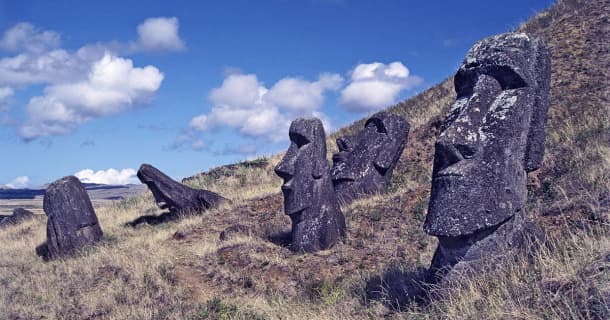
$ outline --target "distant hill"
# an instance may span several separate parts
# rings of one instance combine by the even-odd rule
[[[15,207],[22,207],[30,209],[38,213],[42,213],[42,202],[45,192],[46,185],[41,187],[32,189],[0,189],[0,213],[9,214]],[[94,205],[100,205],[112,201],[126,199],[143,193],[147,190],[145,185],[108,185],[85,183],[84,185]]]

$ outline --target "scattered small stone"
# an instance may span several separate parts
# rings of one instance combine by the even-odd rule
[[[175,240],[182,240],[186,238],[186,234],[185,233],[180,231],[177,231],[173,234],[172,239]]]
[[[237,224],[228,227],[223,230],[220,234],[219,238],[221,241],[225,241],[236,235],[240,235],[239,234],[247,236],[252,236],[253,234],[253,230],[251,227],[243,225]]]

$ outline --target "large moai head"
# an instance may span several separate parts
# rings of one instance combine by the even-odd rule
[[[454,80],[457,98],[448,115],[436,144],[435,149],[431,198],[425,228],[428,233],[439,236],[454,236],[467,235],[479,230],[497,225],[508,219],[523,208],[526,200],[526,173],[541,166],[545,140],[544,131],[548,106],[548,96],[550,73],[550,60],[548,51],[539,40],[522,33],[506,33],[481,40],[470,49]]]
[[[43,202],[43,208],[48,218],[47,223],[47,242],[37,248],[38,254],[46,258],[55,258],[67,254],[69,254],[86,245],[92,244],[102,239],[103,234],[89,197],[82,183],[75,176],[67,176],[52,183],[47,187]]]
[[[142,164],[137,173],[137,175],[141,182],[147,185],[153,196],[158,207],[162,209],[167,209],[171,212],[178,213],[182,211],[193,210],[204,210],[216,206],[226,199],[211,191],[195,189],[188,187],[172,179],[156,168],[148,164]]]
[[[340,201],[349,202],[363,195],[386,192],[389,183],[394,169],[406,144],[410,126],[403,118],[394,114],[382,111],[371,116],[365,123],[364,128],[355,135],[342,137],[336,140],[339,152],[333,155],[333,166],[331,171],[334,188]]]
[[[454,78],[457,97],[445,121],[435,147],[432,188],[427,218],[424,227],[425,231],[440,238],[441,247],[451,247],[448,243],[460,237],[480,236],[484,231],[498,227],[515,216],[523,214],[527,195],[526,173],[541,167],[544,148],[550,77],[550,56],[548,50],[540,40],[522,33],[506,33],[481,40],[471,48]]]
[[[281,162],[276,166],[275,173],[283,179],[282,191],[284,198],[284,211],[292,219],[292,234],[291,249],[295,251],[312,252],[332,247],[345,233],[345,222],[332,186],[329,167],[326,158],[326,137],[321,121],[315,118],[309,119],[298,118],[292,122],[289,130],[290,146]]]

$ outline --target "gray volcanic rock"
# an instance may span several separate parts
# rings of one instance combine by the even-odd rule
[[[226,228],[220,233],[219,238],[221,241],[225,241],[237,235],[253,236],[254,232],[253,228],[250,227],[245,225],[238,224],[234,224]]]
[[[46,258],[56,258],[63,255],[70,254],[83,246],[92,244],[102,239],[103,234],[93,207],[82,183],[75,176],[67,176],[54,182],[47,187],[43,203],[44,210],[48,218],[47,223],[47,241],[36,249],[38,254]]]
[[[23,208],[16,208],[14,209],[13,210],[13,214],[9,216],[0,216],[0,227],[17,224],[33,218],[37,215]]]
[[[284,180],[282,187],[285,213],[292,219],[291,250],[299,252],[313,252],[330,248],[344,236],[346,227],[344,217],[340,209],[332,184],[329,167],[326,158],[326,137],[321,121],[315,118],[309,119],[298,118],[292,122],[289,131],[291,144],[284,157],[275,169],[276,174]]]
[[[173,213],[179,213],[185,211],[200,211],[215,207],[227,199],[213,192],[205,190],[193,189],[175,181],[154,167],[148,164],[142,164],[137,173],[138,177],[142,183],[146,184],[152,193],[158,206],[162,209],[167,209]]]
[[[377,194],[386,192],[394,169],[406,144],[410,126],[402,117],[383,111],[373,115],[367,120],[363,129],[355,135],[342,137],[335,140],[340,151],[333,155],[333,166],[331,172],[334,188],[340,201],[345,202],[350,202],[364,195]]]
[[[499,252],[506,248],[521,246],[530,224],[526,221],[525,204],[527,196],[526,181],[527,172],[540,168],[544,150],[550,76],[550,54],[540,39],[521,33],[507,33],[483,39],[470,49],[454,80],[457,98],[448,115],[435,146],[432,187],[428,213],[424,226],[426,233],[439,237],[439,244],[430,269],[434,272]]]

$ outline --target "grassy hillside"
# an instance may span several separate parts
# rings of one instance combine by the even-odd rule
[[[279,180],[272,171],[280,156],[218,168],[190,179],[185,183],[221,193],[233,202],[199,216],[153,226],[143,225],[134,229],[123,226],[141,215],[158,213],[150,194],[96,209],[106,237],[101,245],[84,250],[75,257],[44,263],[34,254],[34,247],[45,239],[44,221],[32,221],[0,231],[0,319],[364,319],[368,318],[417,319],[606,319],[610,317],[610,64],[610,1],[561,1],[518,28],[543,37],[551,49],[553,67],[546,153],[543,168],[530,174],[528,212],[547,234],[547,244],[528,258],[509,255],[485,273],[465,280],[442,300],[423,305],[409,299],[409,295],[417,291],[416,280],[429,263],[437,241],[421,231],[428,203],[434,142],[445,113],[455,97],[451,79],[389,109],[407,118],[412,126],[409,142],[398,165],[388,194],[370,197],[343,207],[349,228],[345,242],[328,251],[296,256],[284,246],[291,221],[283,214]],[[329,136],[329,149],[334,151],[334,138],[361,128],[361,121]]]

